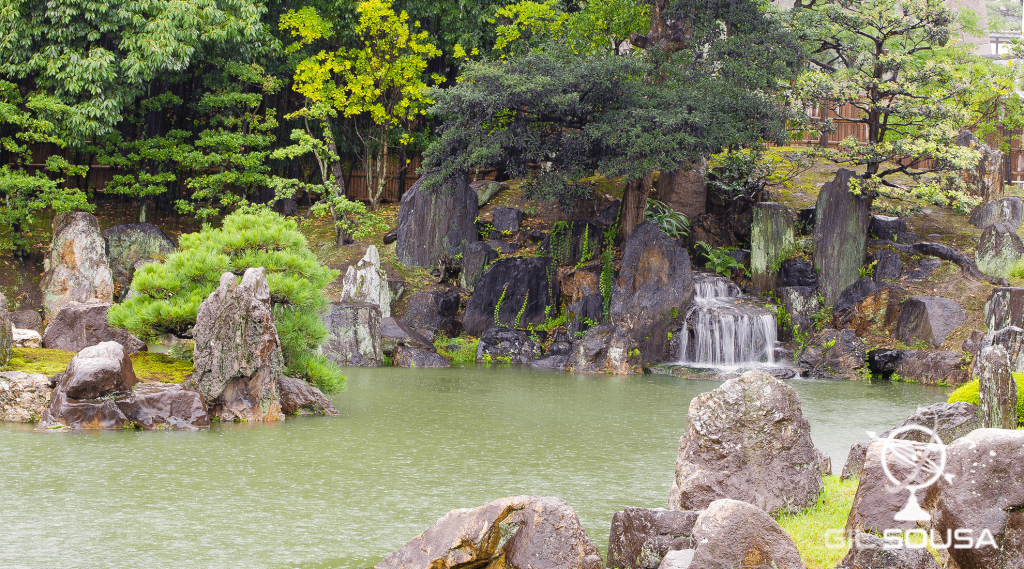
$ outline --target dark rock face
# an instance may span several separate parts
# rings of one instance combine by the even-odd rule
[[[874,282],[880,287],[899,281],[902,273],[903,267],[902,261],[899,254],[890,250],[882,250],[877,252],[872,256],[872,260],[876,263],[874,270]]]
[[[550,233],[544,238],[541,249],[547,252],[558,265],[575,265],[581,262],[599,258],[603,247],[603,230],[599,225],[587,221],[575,220],[577,221],[561,222],[554,225]]]
[[[1004,224],[1009,224],[1014,230],[1020,227],[1024,218],[1024,200],[1017,197],[1011,197],[992,202],[983,203],[976,207],[970,216],[970,223],[976,227],[984,229],[991,225]]]
[[[641,363],[629,355],[631,339],[627,335],[613,325],[607,324],[589,329],[582,339],[577,340],[574,344],[574,352],[569,360],[574,372],[581,373],[592,373],[607,372],[624,375],[631,373],[634,367]]]
[[[796,234],[795,226],[797,221],[797,215],[783,204],[768,202],[754,204],[753,211],[753,224],[751,230],[751,250],[750,269],[754,286],[768,291],[775,288],[777,277],[776,267],[781,258],[794,249]]]
[[[396,347],[400,345],[416,348],[429,351],[435,351],[434,347],[431,341],[403,322],[394,318],[381,318],[380,331],[380,342],[381,350],[383,354],[391,355]]]
[[[180,384],[142,383],[137,385],[130,398],[117,400],[117,406],[129,421],[137,427],[147,430],[170,428],[178,430],[196,430],[209,426],[209,418],[205,401],[197,391],[183,388]]]
[[[276,382],[284,368],[280,345],[271,310],[270,290],[263,267],[246,269],[240,284],[233,273],[223,273],[218,287],[199,307],[194,331],[195,349],[193,358],[194,371],[189,384],[202,394],[210,407],[210,414],[224,421],[242,420],[249,421],[278,420],[281,412]]]
[[[819,288],[827,305],[834,305],[844,289],[855,282],[859,278],[858,269],[864,264],[869,216],[868,200],[864,197],[852,195],[849,190],[849,180],[855,175],[851,170],[840,169],[834,180],[822,186],[816,208],[817,216],[814,237],[814,263],[819,275]]]
[[[982,529],[988,529],[997,545],[966,549],[948,548],[951,561],[961,568],[1000,568],[1024,567],[1024,477],[1020,476],[1020,466],[1024,461],[1024,430],[978,429],[948,445],[945,473],[954,475],[950,480],[944,476],[928,490],[928,497],[923,502],[932,504],[932,526],[943,541],[947,532],[962,528],[974,528],[974,539],[978,540]]]
[[[727,498],[744,501],[772,514],[781,511],[797,511],[814,503],[823,487],[826,458],[811,442],[809,422],[802,415],[800,397],[793,388],[763,372],[752,371],[727,381],[716,390],[699,395],[691,401],[687,421],[687,432],[680,440],[669,504],[671,510],[692,510],[706,508],[716,500]]]
[[[113,301],[113,283],[112,274],[107,262],[106,244],[100,231],[97,219],[92,214],[81,212],[68,212],[57,215],[53,221],[53,239],[46,263],[47,269],[40,284],[43,294],[43,305],[47,320],[53,319],[69,302],[85,302],[93,298],[109,303]]]
[[[462,261],[462,270],[459,277],[459,283],[462,288],[472,291],[488,265],[497,259],[498,253],[488,243],[479,241],[470,244],[465,248]]]
[[[149,223],[134,223],[111,227],[105,230],[103,234],[107,249],[109,267],[112,273],[114,288],[114,298],[118,303],[125,297],[131,284],[137,262],[144,259],[162,259],[177,250],[176,244],[158,227]]]
[[[278,379],[278,387],[280,394],[282,411],[289,415],[323,415],[328,416],[339,415],[338,411],[322,392],[317,388],[300,379],[283,376]]]
[[[985,306],[984,313],[985,323],[989,330],[998,330],[1010,326],[1024,328],[1024,288],[1014,287],[996,287],[993,291],[991,296]]]
[[[983,347],[974,366],[974,376],[979,382],[979,388],[982,423],[985,428],[1015,429],[1018,423],[1016,383],[1011,373],[1008,353],[1002,345]]]
[[[798,213],[798,229],[801,236],[808,236],[813,234],[816,221],[816,205],[801,209]]]
[[[857,492],[852,503],[845,529],[848,532],[874,532],[881,533],[890,528],[907,530],[918,527],[916,521],[899,521],[894,518],[907,502],[909,491],[901,488],[898,492],[884,471],[883,462],[884,440],[874,440],[866,448],[865,457],[862,464]],[[892,475],[902,480],[913,476],[910,467],[891,461],[887,463]]]
[[[899,242],[899,235],[907,231],[906,221],[902,218],[889,216],[877,215],[872,215],[869,224],[869,235],[875,239]]]
[[[519,249],[519,246],[514,243],[507,242],[497,238],[487,240],[486,244],[500,254],[505,255],[510,255]]]
[[[10,318],[12,325],[16,328],[29,330],[42,331],[42,319],[37,310],[23,310],[10,312]]]
[[[878,290],[874,280],[868,277],[864,277],[857,280],[843,291],[834,305],[833,313],[838,320],[842,321],[847,320],[847,316],[854,311],[859,303],[875,293]]]
[[[852,548],[843,560],[837,565],[836,569],[940,569],[939,565],[926,549],[909,549],[903,541],[898,549],[882,538],[871,534],[859,532],[854,535]]]
[[[277,213],[284,216],[298,216],[298,205],[296,200],[291,198],[283,198],[274,201],[272,205],[272,210]]]
[[[50,349],[57,349],[77,352],[86,347],[109,341],[114,341],[124,346],[130,354],[146,350],[146,344],[125,330],[112,327],[107,323],[107,314],[111,304],[93,300],[86,303],[70,302],[53,317],[43,333],[43,347]]]
[[[378,305],[362,302],[332,303],[322,317],[328,333],[320,347],[320,352],[330,360],[342,366],[379,367],[382,362],[382,352],[381,313]]]
[[[523,212],[514,208],[504,207],[495,207],[492,212],[493,225],[498,231],[505,232],[515,232],[519,231],[523,218]]]
[[[567,328],[570,337],[576,338],[578,333],[584,332],[592,326],[588,322],[600,323],[603,318],[603,297],[599,294],[591,294],[584,297],[580,300],[568,306],[566,314]]]
[[[563,371],[571,364],[571,356],[564,354],[546,354],[539,359],[531,361],[530,365],[532,368],[543,369],[554,371]]]
[[[559,270],[559,278],[561,294],[563,303],[575,303],[592,294],[600,294],[600,266],[573,268],[562,267]]]
[[[677,328],[694,296],[693,276],[687,252],[662,233],[655,222],[644,222],[638,226],[627,239],[618,277],[614,284],[609,314],[611,322],[628,335],[639,349],[645,361],[663,361],[668,351],[668,332]]]
[[[9,364],[11,358],[13,342],[13,328],[5,296],[0,293],[0,368],[5,367]]]
[[[962,363],[963,354],[955,351],[941,350],[906,350],[897,365],[896,372],[902,380],[913,381],[926,385],[936,385],[942,383],[947,383],[952,386],[957,386],[967,381],[969,373]]]
[[[776,290],[783,308],[790,317],[790,321],[795,330],[809,334],[813,332],[813,318],[820,308],[817,295],[816,288],[810,287],[793,286],[780,288]],[[784,341],[791,336],[790,330],[780,330]]]
[[[897,324],[896,338],[908,345],[912,345],[922,340],[931,347],[940,347],[945,341],[949,334],[966,322],[966,312],[958,303],[942,297],[914,296],[905,301]]]
[[[787,259],[780,264],[780,269],[777,281],[778,287],[817,287],[818,281],[818,276],[812,264],[806,260],[800,259]]]
[[[446,368],[451,366],[447,359],[433,351],[399,345],[395,349],[393,353],[393,364],[395,367],[416,368]]]
[[[422,328],[431,330],[435,333],[441,333],[451,338],[459,336],[463,327],[461,323],[455,319],[460,307],[460,299],[458,293],[452,290],[443,290],[445,291],[420,292],[413,295],[409,298],[404,320],[407,324],[417,329]]]
[[[558,306],[559,288],[556,267],[550,258],[544,257],[503,259],[493,263],[481,277],[467,306],[464,318],[464,327],[469,334],[478,336],[496,325],[525,328],[528,324],[539,325],[547,318],[545,310],[548,306]],[[497,323],[494,315],[497,306]]]
[[[919,261],[914,265],[909,267],[904,266],[904,278],[909,281],[922,281],[931,276],[934,271],[940,267],[942,262],[940,259],[932,258],[926,258]]]
[[[978,244],[975,254],[975,261],[979,270],[986,274],[1004,278],[1008,277],[1010,271],[1018,261],[1024,258],[1024,244],[1016,233],[1016,229],[1008,224],[989,225],[984,231]]]
[[[603,564],[598,550],[590,540],[571,507],[563,499],[549,497],[518,496],[498,500],[478,508],[453,510],[403,546],[375,565],[374,569],[456,569],[464,567],[504,567],[510,569],[602,569]]]
[[[857,337],[853,329],[846,329],[839,331],[832,329],[826,329],[813,336],[808,342],[806,348],[799,358],[798,364],[808,370],[812,377],[856,380],[861,379],[861,372],[864,367],[866,353],[863,341]]]
[[[676,211],[682,213],[689,219],[693,220],[706,212],[707,192],[706,183],[704,179],[707,169],[707,161],[702,159],[701,163],[681,168],[674,172],[661,172],[655,184],[658,199]]]
[[[470,188],[466,180],[461,179],[452,187],[439,188],[429,194],[419,189],[424,179],[420,178],[402,197],[399,214],[396,250],[398,260],[405,265],[434,268],[443,255],[454,256],[465,251],[467,245],[478,240],[475,223],[478,213],[477,193]]]
[[[693,529],[693,540],[697,544],[690,567],[694,569],[732,569],[739,568],[762,569],[805,569],[798,551],[792,540],[768,514],[751,504],[731,499],[713,501],[697,519]]]
[[[884,377],[889,377],[896,369],[903,355],[903,350],[885,349],[877,349],[867,352],[868,367],[872,374]]]
[[[608,548],[608,567],[624,569],[657,569],[665,556],[670,550],[693,549],[696,545],[691,538],[693,527],[701,511],[672,511],[668,510],[628,507],[613,515]]]
[[[477,363],[482,363],[487,355],[493,363],[520,363],[525,364],[539,358],[541,354],[541,347],[540,343],[530,338],[530,332],[523,330],[508,329],[495,327],[487,330],[480,337],[476,359]]]

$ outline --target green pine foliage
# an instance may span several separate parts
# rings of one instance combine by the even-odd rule
[[[109,310],[110,323],[147,338],[163,334],[190,337],[199,305],[217,288],[221,274],[228,271],[241,276],[247,268],[265,267],[271,294],[275,322],[288,372],[308,380],[327,393],[343,388],[344,379],[337,367],[315,351],[328,332],[319,317],[328,300],[321,290],[339,273],[320,265],[294,221],[262,208],[244,208],[224,218],[223,227],[215,229],[206,224],[201,232],[181,236],[179,251],[169,256],[165,262],[146,265],[136,272],[132,285],[132,297]]]

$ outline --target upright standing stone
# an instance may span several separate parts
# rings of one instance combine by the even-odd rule
[[[974,365],[974,376],[979,382],[980,404],[984,428],[1016,429],[1018,423],[1017,406],[1017,388],[1009,367],[1007,350],[1002,346],[996,345],[983,348]]]
[[[700,163],[681,168],[674,172],[661,172],[655,184],[655,188],[659,199],[674,210],[681,213],[690,220],[695,220],[706,212],[707,188],[704,177],[707,171],[707,161],[702,159]]]
[[[994,224],[985,228],[975,252],[975,261],[979,270],[988,275],[1004,278],[1008,277],[1015,264],[1024,258],[1024,244],[1014,228],[1007,224]]]
[[[379,308],[381,317],[391,317],[391,310],[392,296],[386,274],[381,268],[379,253],[375,245],[369,245],[363,258],[357,263],[348,267],[346,274],[343,280],[343,290],[341,296],[341,302],[363,302],[375,305]]]
[[[40,285],[43,293],[43,303],[46,319],[51,319],[70,302],[84,302],[92,298],[107,302],[113,302],[113,285],[112,274],[107,262],[106,243],[100,231],[97,219],[92,214],[81,212],[66,212],[56,216],[53,221],[53,239],[49,255],[44,264],[46,268]]]
[[[1002,196],[1004,192],[1003,171],[1003,165],[1004,153],[997,148],[993,148],[981,142],[976,135],[968,130],[960,131],[956,141],[957,146],[972,148],[980,152],[979,160],[973,169],[965,170],[961,172],[964,184],[970,193],[981,198],[983,202],[989,202]]]
[[[868,202],[865,197],[852,194],[849,189],[849,181],[855,174],[851,170],[840,169],[834,180],[823,185],[819,194],[816,209],[816,221],[814,235],[814,262],[819,278],[819,289],[827,305],[831,306],[837,301],[842,291],[857,280],[866,255],[867,232],[870,215]]]
[[[777,203],[766,202],[753,205],[753,224],[751,230],[751,272],[754,286],[764,290],[775,289],[777,273],[785,256],[795,248],[795,228],[796,216],[787,206]]]
[[[378,306],[369,303],[355,302],[331,303],[329,310],[322,316],[329,333],[320,347],[320,352],[333,362],[343,366],[379,367],[382,362],[381,329],[381,315]]]
[[[1008,224],[1015,229],[1021,226],[1024,215],[1024,200],[1017,197],[1011,197],[996,201],[981,204],[974,209],[970,218],[970,223],[976,227],[984,229],[991,225],[1000,224]]]
[[[443,255],[454,256],[465,251],[465,246],[479,240],[475,222],[478,215],[477,193],[471,188],[463,177],[457,183],[436,189],[428,194],[420,189],[424,179],[420,178],[402,197],[399,213],[396,251],[399,261],[405,265],[434,268]]]
[[[463,323],[465,330],[470,334],[478,336],[488,329],[497,326],[525,329],[529,324],[539,325],[547,318],[551,307],[558,307],[559,289],[556,266],[549,257],[502,259],[491,265],[478,281],[474,292],[467,305]]]
[[[1024,329],[1024,287],[998,287],[993,289],[992,293],[984,308],[984,315],[985,323],[989,330],[996,331],[1011,325]]]
[[[10,363],[13,341],[13,326],[10,317],[5,296],[0,292],[0,368],[6,367]]]
[[[111,227],[102,232],[106,244],[114,285],[114,298],[119,302],[124,299],[128,292],[136,269],[136,263],[146,259],[162,259],[177,250],[177,246],[161,229],[150,223],[134,223]]]
[[[473,291],[477,283],[487,267],[498,258],[498,253],[488,243],[479,241],[469,244],[466,248],[463,254],[462,267],[459,277],[459,283],[462,288]]]
[[[896,335],[897,339],[908,345],[912,345],[919,341],[923,341],[932,347],[940,347],[951,333],[966,322],[967,316],[966,311],[956,302],[942,297],[920,296],[913,296],[904,302],[897,324]]]

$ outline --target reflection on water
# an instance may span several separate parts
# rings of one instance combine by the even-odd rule
[[[577,510],[586,529],[604,553],[612,514],[626,506],[665,507],[690,398],[719,384],[661,376],[636,377],[576,376],[515,369],[414,370],[389,368],[349,370],[349,390],[331,398],[343,415],[330,419],[302,418],[275,424],[223,425],[198,433],[109,432],[80,434],[41,434],[13,425],[0,426],[0,529],[0,567],[370,567],[452,508],[479,506],[499,497],[521,494],[555,495],[564,498]],[[827,381],[795,381],[816,444],[830,454],[838,471],[852,442],[899,423],[919,405],[944,400],[944,390],[918,386]]]

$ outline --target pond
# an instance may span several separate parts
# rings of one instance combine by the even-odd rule
[[[389,369],[349,369],[348,391],[332,396],[341,417],[292,419],[276,424],[219,425],[203,432],[96,432],[80,434],[40,434],[23,425],[0,424],[0,567],[19,567],[370,567],[453,508],[478,506],[501,497],[525,494],[562,496],[576,509],[586,530],[605,555],[611,516],[625,506],[666,507],[689,399],[720,384],[662,376],[630,377],[568,375],[513,368]],[[899,423],[920,405],[945,400],[945,390],[914,385],[806,380],[790,382],[800,393],[815,443],[832,457],[834,470],[841,470],[851,443]]]

